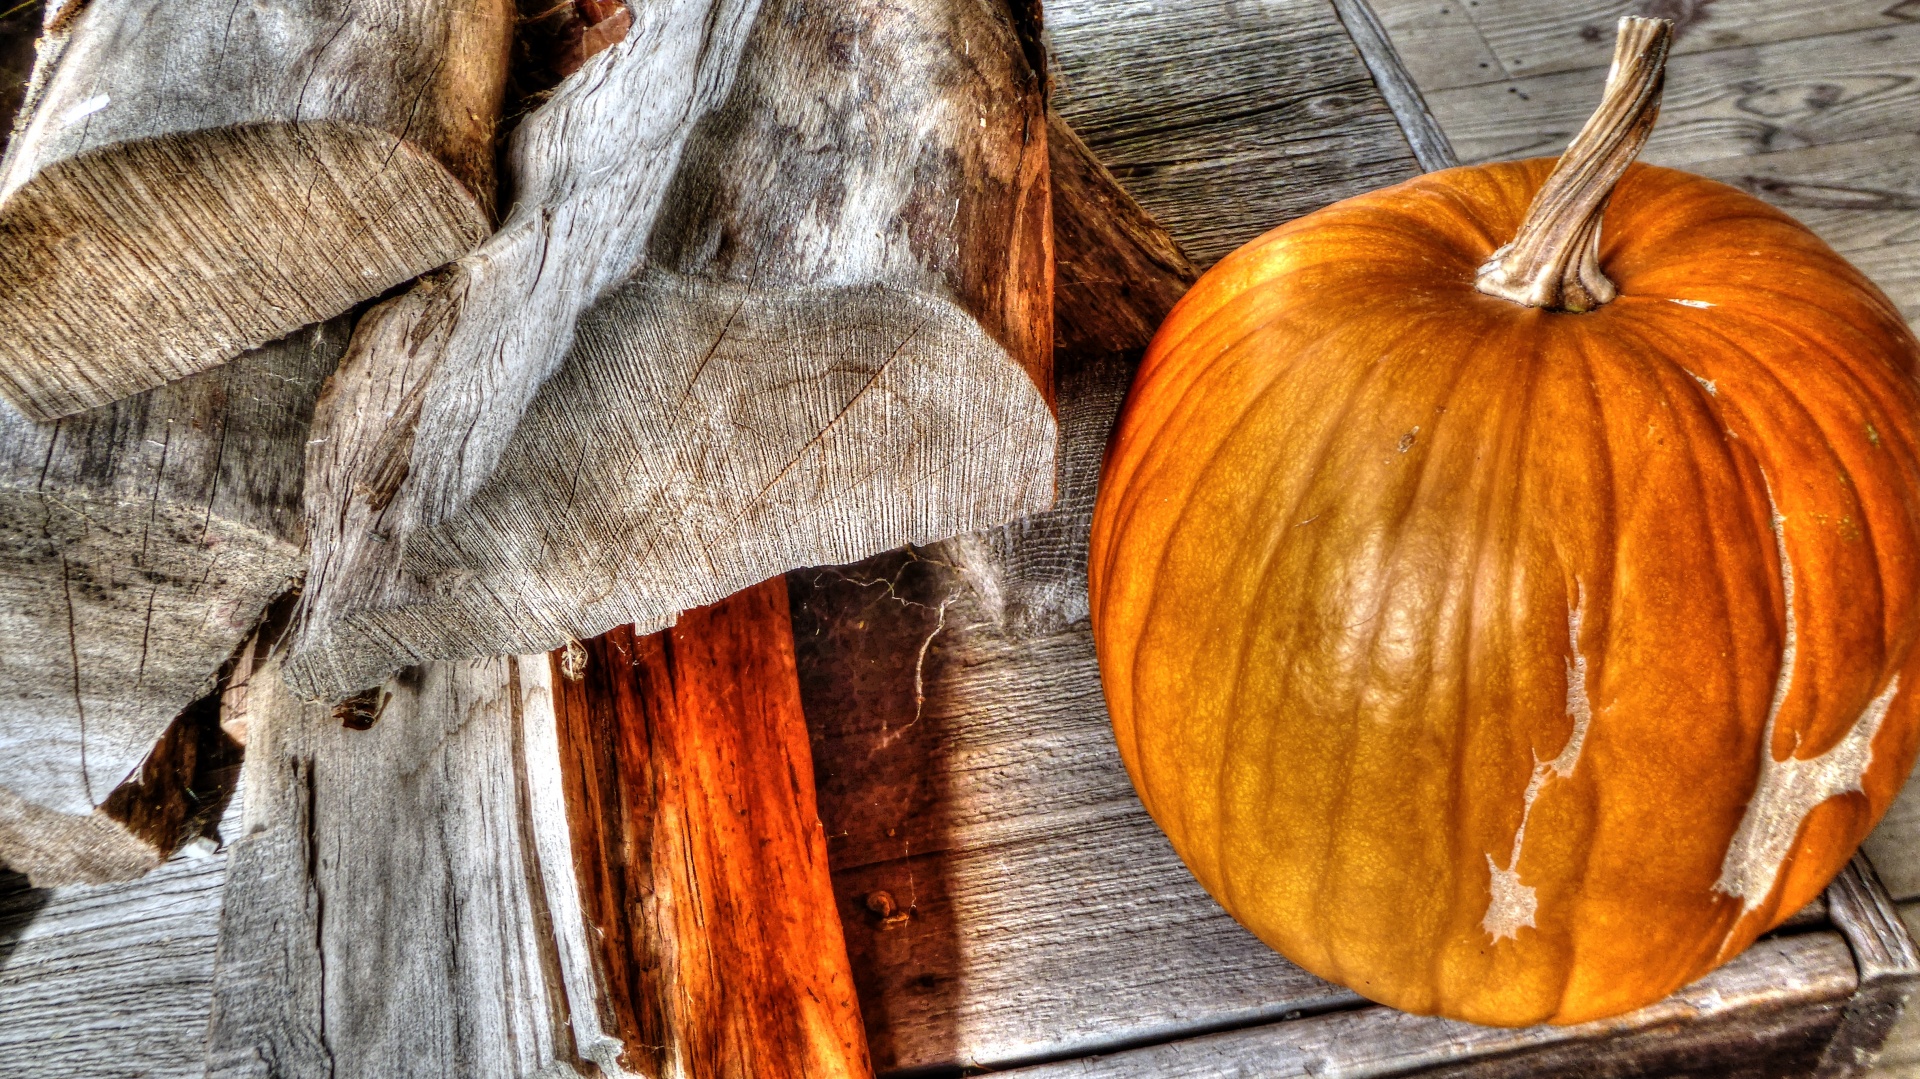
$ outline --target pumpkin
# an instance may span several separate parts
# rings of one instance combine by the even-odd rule
[[[1394,1007],[1496,1025],[1585,1022],[1649,1004],[1724,962],[1818,894],[1888,807],[1913,763],[1920,726],[1920,402],[1913,377],[1920,346],[1884,295],[1800,224],[1738,190],[1683,172],[1632,163],[1656,114],[1669,28],[1658,20],[1626,20],[1602,107],[1562,158],[1450,169],[1342,202],[1277,228],[1221,261],[1173,309],[1146,354],[1108,450],[1089,549],[1093,632],[1116,741],[1141,799],[1201,884],[1254,934],[1306,969]]]

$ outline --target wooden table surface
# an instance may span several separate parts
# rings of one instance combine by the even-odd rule
[[[1663,1005],[1600,1027],[1510,1033],[1387,1013],[1286,963],[1244,932],[1195,885],[1133,797],[1108,734],[1086,621],[1084,533],[1100,446],[1126,380],[1125,357],[1096,357],[1060,368],[1064,465],[1059,507],[1021,525],[790,580],[835,878],[877,1066],[903,1074],[1028,1067],[1044,1077],[1224,1074],[1252,1059],[1277,1074],[1337,1065],[1342,1075],[1380,1075],[1518,1058],[1534,1069],[1654,1040],[1704,1061],[1730,1032],[1801,1052],[1857,986],[1848,939],[1815,910],[1802,931],[1775,937]],[[1569,4],[1561,0],[1371,0],[1372,9],[1441,135],[1463,162],[1558,152],[1596,99],[1618,14],[1677,15],[1681,22],[1663,118],[1645,157],[1733,182],[1803,218],[1883,286],[1910,318],[1920,318],[1920,0],[1665,0]],[[1419,102],[1385,96],[1350,33],[1355,0],[1056,0],[1046,5],[1058,109],[1137,198],[1202,266],[1287,218],[1421,171],[1404,130]],[[22,1076],[199,1076],[223,864],[219,856],[175,863],[135,884],[38,892],[0,880],[0,1072]],[[1909,791],[1868,849],[1910,922],[1920,915],[1920,791]],[[1885,1073],[1920,1076],[1920,1024],[1896,1031]],[[1800,1010],[1770,1014],[1765,1002],[1787,992]],[[881,891],[905,921],[872,910]],[[103,1011],[94,986],[122,987]]]

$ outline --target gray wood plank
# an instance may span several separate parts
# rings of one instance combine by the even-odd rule
[[[1408,73],[1423,92],[1504,79],[1507,73],[1472,17],[1473,10],[1464,0],[1369,0],[1374,12],[1401,56]]]
[[[197,845],[141,879],[122,883],[31,889],[23,877],[0,870],[0,1074],[13,1079],[199,1079],[212,989],[215,949],[227,856]],[[238,828],[237,796],[222,827],[229,836]]]
[[[1047,27],[1058,67],[1054,104],[1122,183],[1202,267],[1286,220],[1338,199],[1405,178],[1418,170],[1406,141],[1347,32],[1326,0],[1061,0],[1046,6]]]
[[[1920,1008],[1912,1007],[1911,1003],[1895,1025],[1883,1046],[1874,1070],[1868,1073],[1874,1079],[1913,1079],[1920,1074]],[[1899,915],[1910,935],[1920,931],[1920,900],[1908,900],[1897,904]]]
[[[1920,23],[1902,25],[1674,57],[1670,63],[1660,120],[1642,157],[1650,163],[1679,167],[1734,156],[1912,133],[1920,106]],[[1515,79],[1503,83],[1447,89],[1427,88],[1426,101],[1464,163],[1558,154],[1598,101],[1604,66]],[[1404,54],[1414,47],[1398,42]]]
[[[1409,60],[1410,71],[1423,89],[1438,90],[1499,81],[1509,78],[1607,66],[1610,61],[1616,20],[1623,15],[1656,15],[1676,19],[1675,56],[1898,25],[1920,19],[1920,4],[1887,0],[1603,0],[1575,4],[1522,0],[1371,0],[1392,38],[1416,57]]]
[[[1920,953],[1899,916],[1899,912],[1866,858],[1857,854],[1826,891],[1833,923],[1847,942],[1855,960],[1859,983],[1815,1072],[1822,1079],[1852,1075],[1874,1062],[1901,1017],[1920,978]]]
[[[1452,167],[1459,163],[1451,145],[1428,109],[1419,87],[1413,80],[1368,0],[1331,0],[1334,10],[1352,39],[1382,96],[1393,113],[1417,160],[1425,171],[1434,171]]]
[[[1584,1077],[1668,1075],[1779,1076],[1804,1074],[1813,1067],[1856,984],[1852,956],[1839,933],[1823,932],[1764,940],[1722,968],[1659,1003],[1615,1019],[1569,1027],[1489,1028],[1370,1007],[1141,1048],[1098,1058],[1066,1061],[1014,1072],[1024,1079],[1117,1079],[1178,1074],[1183,1079],[1312,1076],[1322,1079],[1366,1079],[1400,1075],[1506,1077],[1577,1074]]]
[[[997,1068],[1114,1050],[1123,1046],[1360,1004],[1358,996],[1298,969],[1241,928],[1195,882],[1152,822],[1138,809],[1126,818],[1066,829],[1061,835],[885,862],[835,874],[835,886],[877,1068],[887,1072],[962,1065]],[[911,916],[896,925],[876,915],[869,897],[882,892]]]

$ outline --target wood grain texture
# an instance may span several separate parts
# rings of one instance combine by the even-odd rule
[[[1419,87],[1413,80],[1368,0],[1332,0],[1333,8],[1361,56],[1380,94],[1392,112],[1416,159],[1427,172],[1456,166],[1458,160],[1449,142],[1428,109]]]
[[[1822,1078],[1854,1075],[1873,1064],[1905,1010],[1920,979],[1920,953],[1869,860],[1858,854],[1827,890],[1831,921],[1846,939],[1855,960],[1859,984],[1814,1073]]]
[[[545,861],[570,845],[558,797],[558,761],[546,659],[508,657],[414,669],[385,686],[371,730],[345,730],[323,706],[304,705],[287,693],[273,655],[250,678],[244,822],[231,848],[206,1053],[206,1075],[217,1077],[549,1076],[601,1072],[622,1077],[591,1000],[577,921],[556,921],[552,912],[578,911],[567,866]]]
[[[50,9],[24,118],[0,168],[0,256],[13,268],[0,286],[0,395],[38,421],[71,414],[204,370],[309,323],[329,319],[371,296],[462,254],[485,237],[492,192],[493,141],[514,17],[513,0],[315,0],[240,6],[219,0],[69,0]]]
[[[1648,163],[1686,168],[1718,159],[1912,133],[1914,115],[1920,112],[1920,23],[1901,24],[1735,49],[1675,55],[1669,64],[1662,113],[1642,159]],[[1601,67],[1538,75],[1496,84],[1427,91],[1426,100],[1463,162],[1474,163],[1559,153],[1584,119],[1606,69]]]
[[[1489,1028],[1369,1007],[1016,1071],[1024,1079],[1114,1079],[1175,1074],[1187,1079],[1305,1076],[1369,1079],[1408,1075],[1496,1079],[1575,1074],[1586,1077],[1707,1075],[1753,1079],[1807,1075],[1816,1065],[1856,985],[1852,955],[1839,933],[1821,932],[1765,940],[1706,978],[1658,1004],[1615,1019],[1569,1027]]]
[[[1058,68],[1054,105],[1126,187],[1203,268],[1251,238],[1326,202],[1404,179],[1420,169],[1350,37],[1326,0],[1200,0],[1176,5],[1159,0],[1066,0],[1047,5],[1047,25]]]
[[[289,673],[303,692],[339,696],[420,658],[543,649],[632,621],[644,631],[790,566],[839,562],[996,523],[1048,504],[1053,473],[1044,124],[1038,88],[1004,6],[951,0],[829,6],[806,0],[677,0],[656,6],[622,43],[593,58],[517,129],[509,165],[520,202],[499,233],[451,272],[369,315],[325,404],[310,470],[314,546],[302,627]]]
[[[1920,1009],[1908,1006],[1889,1033],[1872,1070],[1866,1073],[1874,1079],[1910,1079],[1920,1073]],[[1896,904],[1897,913],[1911,936],[1920,927],[1920,902],[1908,900]]]
[[[0,653],[0,860],[44,883],[125,878],[153,867],[167,852],[164,836],[142,835],[95,809],[137,771],[169,723],[213,688],[214,679],[270,602],[298,578],[303,532],[299,509],[304,441],[318,389],[346,345],[349,322],[342,319],[303,330],[222,367],[75,417],[40,425],[0,403],[0,639],[9,643]]]
[[[566,653],[554,653],[557,710],[578,877],[599,962],[629,1068],[642,1074],[744,1079],[760,1076],[858,1077],[872,1074],[827,863],[826,843],[814,802],[811,761],[795,670],[785,581],[775,577],[712,606],[686,612],[673,629],[642,637],[623,627],[584,644],[585,668],[578,681],[568,680]]]
[[[1732,50],[1748,46],[1899,26],[1920,19],[1920,8],[1900,0],[1608,0],[1574,5],[1536,0],[1369,0],[1386,29],[1408,54],[1409,71],[1422,89],[1433,91],[1550,73],[1607,67],[1617,19],[1629,15],[1664,17],[1676,22],[1675,55]]]
[[[0,872],[0,1071],[13,1079],[199,1079],[213,977],[214,957],[226,859],[209,841],[136,881],[34,890],[22,876]],[[238,827],[239,803],[236,798],[222,827],[229,833]]]
[[[1195,271],[1177,243],[1059,126],[1050,140],[1055,184],[1057,382],[1062,434],[1060,499],[1054,510],[996,530],[843,568],[791,573],[798,659],[835,882],[876,1067],[885,1072],[977,1066],[999,1068],[1358,1003],[1357,996],[1302,973],[1242,931],[1195,885],[1133,796],[1112,744],[1085,619],[1085,539],[1101,451],[1140,350]],[[1218,125],[1189,145],[1235,140],[1234,128],[1193,103],[1194,87],[1238,78],[1217,59],[1182,75],[1132,61],[1161,53],[1252,50],[1293,17],[1342,33],[1324,6],[1243,5],[1250,28],[1207,6],[1162,14],[1132,6],[1099,34],[1095,5],[1049,5],[1049,33],[1059,55],[1063,110],[1076,71],[1082,101],[1120,101],[1106,79],[1186,109],[1186,122]],[[1188,201],[1194,237],[1238,244],[1273,224],[1223,202],[1223,177],[1202,163],[1165,183],[1162,196]],[[1298,213],[1376,182],[1364,169],[1332,186],[1292,188],[1282,156],[1241,163],[1268,172],[1266,188]],[[1333,141],[1382,135],[1397,144],[1396,176],[1418,170],[1385,109],[1376,102],[1323,129],[1295,119]],[[1285,53],[1263,57],[1265,72],[1292,70]],[[1372,87],[1348,46],[1356,87]],[[1259,130],[1271,117],[1257,112],[1241,121]]]
[[[1060,354],[1126,353],[1144,349],[1164,316],[1200,273],[1165,229],[1142,209],[1059,114],[1050,112],[1048,139],[1052,189],[1055,266],[1054,309],[1055,347]]]

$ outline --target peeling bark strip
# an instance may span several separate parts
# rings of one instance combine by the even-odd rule
[[[290,0],[264,5],[211,0],[71,0],[51,6],[24,117],[0,173],[0,353],[0,395],[37,420],[69,415],[204,370],[462,255],[486,236],[493,181],[493,142],[513,23],[513,0]]]
[[[577,872],[613,1022],[626,1047],[624,1063],[641,1074],[736,1079],[783,1075],[870,1077],[866,1043],[827,863],[826,839],[816,809],[807,726],[801,708],[785,580],[776,577],[713,606],[685,613],[674,629],[643,637],[624,627],[585,644],[590,659],[581,682],[557,680],[559,725]]]
[[[388,683],[392,698],[377,725],[362,732],[333,723],[325,706],[298,702],[286,690],[276,657],[266,658],[249,679],[243,835],[231,844],[207,1046],[207,1074],[214,1079],[341,1079],[466,1076],[508,1079],[578,1075],[628,1076],[613,1059],[620,1046],[601,1030],[571,867],[546,658],[540,655],[426,666]]]
[[[305,330],[220,368],[54,424],[37,425],[0,402],[0,860],[43,884],[124,879],[146,871],[170,850],[169,832],[126,823],[153,817],[153,791],[126,797],[113,817],[94,812],[131,776],[174,719],[206,693],[268,604],[298,578],[302,537],[299,505],[305,436],[320,386],[345,347],[350,323],[342,319]]]
[[[1039,89],[1004,5],[996,1],[663,0],[643,7],[626,39],[591,59],[517,129],[509,159],[517,209],[492,239],[451,271],[369,315],[322,407],[310,463],[311,569],[289,679],[305,694],[340,697],[422,659],[543,650],[632,622],[643,632],[792,566],[837,563],[998,523],[1045,506],[1052,496],[1055,425],[1049,406],[1051,265],[1044,112]]]

